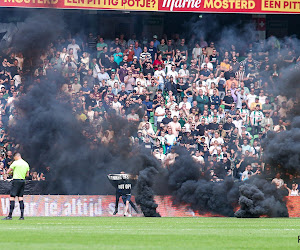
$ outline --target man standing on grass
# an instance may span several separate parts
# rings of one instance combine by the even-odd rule
[[[118,213],[118,208],[119,198],[122,197],[122,199],[125,205],[124,214],[125,217],[131,217],[131,214],[128,213],[129,208],[129,204],[131,205],[134,210],[138,213],[138,211],[136,207],[132,201],[131,200],[131,191],[133,184],[137,178],[137,176],[133,176],[128,174],[125,174],[125,172],[121,172],[120,174],[111,174],[107,176],[110,181],[112,185],[116,187],[116,197],[115,210],[113,214],[114,215]]]
[[[9,215],[2,220],[11,220],[13,211],[14,210],[16,197],[18,197],[21,213],[20,220],[24,220],[24,206],[23,197],[25,185],[25,178],[29,176],[29,164],[21,158],[21,154],[19,153],[15,153],[14,156],[14,161],[10,166],[10,167],[7,172],[8,175],[11,172],[13,172],[13,177],[11,189],[10,194],[10,208]]]

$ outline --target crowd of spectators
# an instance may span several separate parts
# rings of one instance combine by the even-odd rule
[[[9,180],[13,177],[7,174],[7,170],[13,161],[13,153],[19,149],[19,145],[15,143],[13,139],[9,134],[9,128],[15,124],[15,119],[18,115],[18,112],[14,105],[18,97],[25,93],[24,88],[24,77],[26,74],[23,70],[24,59],[22,53],[8,53],[10,54],[4,53],[1,55],[0,76],[0,180]],[[33,167],[30,172],[30,175],[27,179],[36,181],[45,180],[45,177],[43,173],[37,173]]]
[[[284,46],[275,38],[264,40],[255,39],[242,48],[233,43],[217,43],[200,38],[198,42],[194,37],[188,41],[176,34],[170,37],[153,35],[150,39],[137,37],[133,34],[127,41],[123,34],[110,41],[106,41],[101,35],[95,36],[91,32],[86,38],[78,37],[59,38],[48,46],[39,57],[39,64],[33,71],[33,81],[38,82],[54,71],[59,73],[64,79],[61,91],[70,97],[74,112],[78,120],[83,123],[88,123],[99,131],[96,140],[108,145],[113,138],[113,133],[109,130],[101,131],[101,125],[108,112],[113,112],[138,126],[137,134],[131,137],[132,146],[143,148],[160,160],[163,167],[167,168],[175,161],[176,155],[173,147],[178,146],[186,148],[198,164],[204,178],[210,181],[221,181],[227,176],[243,181],[254,175],[263,175],[280,188],[286,186],[280,182],[280,167],[276,168],[264,163],[262,142],[271,132],[278,133],[289,128],[291,119],[290,112],[297,101],[280,93],[275,95],[273,90],[282,80],[282,71],[289,67],[297,67],[300,60],[297,56],[292,44],[285,43]],[[23,83],[26,60],[19,51],[9,51],[2,59],[0,74],[1,129],[0,146],[8,150],[3,157],[3,169],[8,166],[10,147],[16,147],[7,139],[6,128],[13,124],[17,111],[14,107],[14,100],[24,93]],[[293,191],[298,179],[298,175],[283,175],[284,181]],[[42,174],[32,173],[32,178],[43,178]]]

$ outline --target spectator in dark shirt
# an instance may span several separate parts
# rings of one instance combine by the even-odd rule
[[[205,131],[206,131],[207,125],[205,123],[205,119],[203,119],[205,118],[201,119],[201,123],[197,126],[197,130],[198,130],[200,136],[203,136]]]
[[[226,95],[223,100],[222,103],[225,107],[225,112],[226,110],[228,111],[230,110],[232,105],[234,101],[234,100],[231,94],[231,90],[228,90]]]
[[[171,116],[172,114],[170,110],[169,112],[168,110],[167,115],[164,119],[163,117],[162,123],[166,125],[173,121],[173,120]]]

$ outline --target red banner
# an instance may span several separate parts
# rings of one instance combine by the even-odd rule
[[[112,216],[114,211],[115,203],[115,197],[110,195],[104,196],[71,196],[47,195],[43,196],[35,195],[24,196],[25,208],[25,216],[87,216],[91,217],[96,216]],[[162,217],[190,217],[197,216],[204,217],[221,216],[214,214],[205,212],[200,214],[190,209],[185,205],[175,206],[173,204],[170,196],[155,196],[155,200],[158,205],[158,211]],[[300,197],[287,197],[287,204],[290,216],[291,217],[300,217]],[[4,216],[8,214],[9,210],[9,195],[0,195],[0,216]],[[116,216],[123,216],[124,205],[121,201],[119,204],[119,212]],[[16,204],[16,208],[13,215],[18,216],[20,213],[18,201]],[[130,212],[135,216],[143,216],[140,214],[136,214],[130,206]]]
[[[108,9],[123,10],[155,11],[174,12],[204,12],[215,13],[213,12],[221,13],[268,13],[300,13],[300,2],[296,0],[0,0],[0,7],[14,7],[37,8],[50,8],[73,9],[91,9],[104,10]]]

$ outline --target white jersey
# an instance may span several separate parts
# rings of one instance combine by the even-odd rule
[[[246,125],[246,122],[250,115],[250,113],[248,109],[240,109],[240,113],[243,120]]]
[[[251,121],[254,126],[259,126],[261,121],[264,117],[263,113],[260,111],[252,111],[250,117]]]
[[[164,83],[164,79],[166,75],[164,71],[162,70],[158,71],[160,70],[158,70],[154,72],[154,76],[158,81],[160,83]]]

